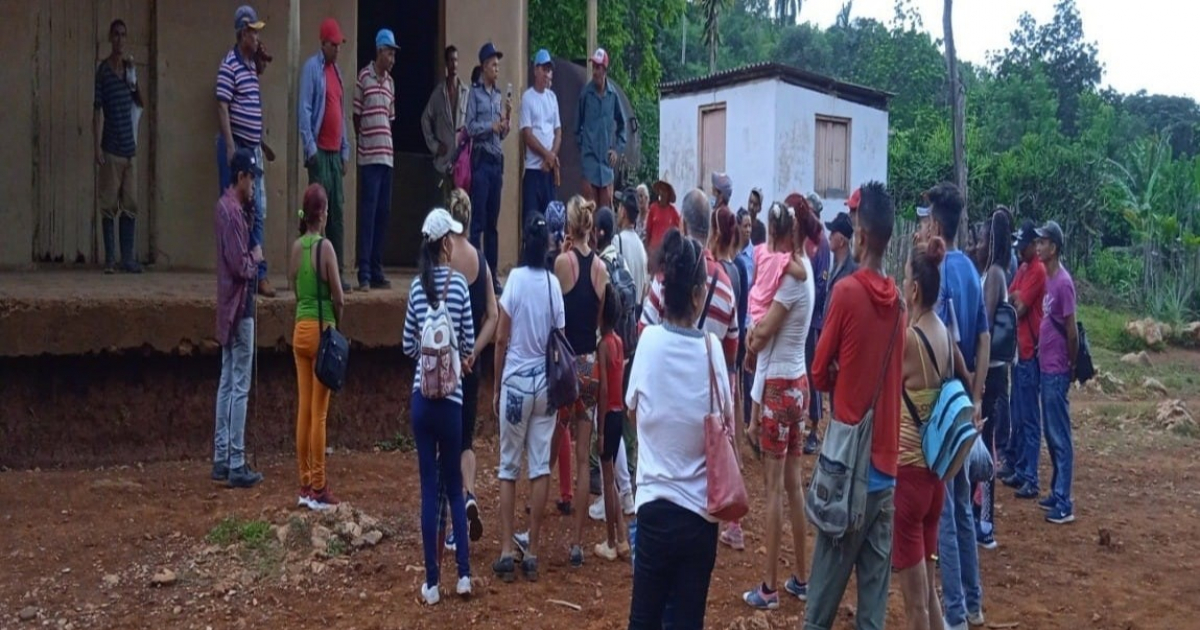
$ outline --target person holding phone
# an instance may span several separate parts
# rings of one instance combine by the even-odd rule
[[[493,278],[497,278],[498,250],[498,225],[504,169],[502,143],[509,133],[512,102],[510,84],[505,102],[498,88],[499,67],[503,55],[490,41],[481,46],[478,57],[481,69],[480,81],[471,87],[466,114],[466,129],[472,140],[471,170],[472,174],[470,195],[473,212],[470,228],[470,240],[473,246],[483,250]]]

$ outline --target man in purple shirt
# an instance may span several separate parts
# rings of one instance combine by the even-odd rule
[[[248,393],[250,388],[255,336],[255,285],[262,256],[261,245],[249,248],[248,226],[254,219],[256,208],[254,201],[256,180],[264,174],[254,149],[238,148],[230,159],[231,183],[215,206],[215,232],[217,247],[217,299],[216,338],[222,349],[221,372],[217,396],[212,479],[236,488],[253,487],[263,480],[262,474],[252,470],[245,460],[244,440]]]
[[[1036,251],[1046,270],[1045,295],[1043,299],[1044,316],[1041,323],[1038,347],[1042,407],[1046,440],[1053,470],[1050,494],[1038,504],[1047,512],[1046,521],[1062,525],[1074,521],[1071,487],[1073,472],[1073,451],[1068,394],[1074,376],[1079,346],[1079,340],[1076,322],[1076,293],[1072,278],[1060,259],[1064,243],[1062,230],[1056,222],[1050,221],[1036,231]]]

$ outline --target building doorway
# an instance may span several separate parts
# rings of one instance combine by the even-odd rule
[[[438,186],[439,180],[421,130],[420,118],[430,93],[441,76],[442,0],[358,0],[357,68],[362,69],[375,58],[375,36],[380,28],[389,28],[394,32],[399,48],[392,74],[396,89],[396,117],[392,124],[394,160],[392,204],[383,261],[386,266],[415,267],[420,247],[420,226],[429,209],[443,203]]]

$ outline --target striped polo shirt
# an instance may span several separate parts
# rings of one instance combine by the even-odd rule
[[[353,102],[353,114],[360,117],[360,131],[357,144],[357,160],[359,165],[380,165],[393,166],[393,145],[391,123],[395,118],[395,102],[394,83],[390,74],[378,75],[373,61],[358,73]]]
[[[704,252],[707,273],[704,287],[706,298],[714,275],[717,281],[706,314],[703,329],[721,340],[727,364],[735,360],[739,338],[739,332],[737,316],[737,300],[730,280],[722,265],[713,258],[707,248]],[[639,329],[663,323],[665,310],[663,277],[661,273],[656,275],[642,305],[643,311]]]
[[[442,264],[434,269],[434,285],[437,289],[439,299],[447,278],[447,274],[451,274],[446,300],[449,314],[458,337],[455,344],[464,359],[472,353],[475,343],[475,333],[467,283],[463,275]],[[406,311],[402,346],[404,354],[414,359],[419,359],[421,347],[421,333],[429,311],[429,302],[419,275],[412,280]],[[462,387],[460,382],[456,390],[448,399],[462,405]],[[421,371],[417,368],[413,381],[413,392],[419,392],[421,385]]]
[[[239,55],[236,45],[223,59],[218,72],[216,86],[216,95],[218,102],[228,103],[231,132],[236,142],[244,145],[257,146],[261,143],[263,131],[263,119],[260,86],[257,72]]]
[[[132,91],[125,78],[114,72],[108,62],[104,61],[97,67],[94,91],[94,109],[103,111],[103,128],[101,140],[101,147],[104,152],[118,157],[133,158],[136,151],[131,114],[131,110],[134,104]]]

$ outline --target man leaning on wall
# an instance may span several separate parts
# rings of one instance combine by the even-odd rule
[[[112,21],[109,30],[111,53],[97,67],[95,77],[93,126],[95,137],[95,159],[99,168],[98,187],[99,208],[102,214],[102,230],[105,260],[104,274],[113,274],[115,265],[116,231],[118,227],[122,272],[141,273],[141,268],[134,254],[136,227],[135,219],[137,211],[135,166],[137,117],[143,102],[138,87],[132,59],[124,50],[128,29],[122,19]]]
[[[468,95],[468,89],[458,75],[458,49],[452,45],[444,50],[445,74],[444,80],[434,87],[421,118],[423,137],[430,152],[434,154],[434,165],[439,177],[439,185],[448,206],[451,191],[455,188],[452,171],[453,163],[457,156],[458,133],[464,127]]]

